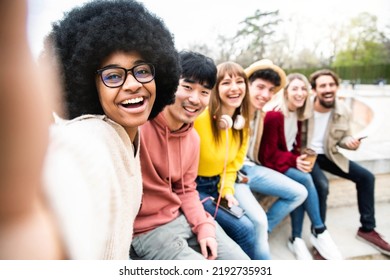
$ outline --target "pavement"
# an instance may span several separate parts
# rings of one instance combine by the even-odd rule
[[[357,162],[374,173],[376,177],[375,204],[377,231],[390,243],[390,138],[390,86],[381,87],[372,85],[357,85],[354,90],[347,88],[341,88],[340,95],[344,96],[350,105],[356,122],[354,126],[354,135],[368,135],[357,151],[341,151],[349,158]],[[330,193],[328,199],[328,205],[326,225],[333,239],[340,250],[344,259],[361,260],[390,260],[390,257],[382,254],[374,248],[356,238],[356,234],[360,225],[355,186],[353,182],[328,174],[330,179]],[[272,258],[276,260],[295,260],[294,256],[287,247],[287,242],[291,233],[290,218],[286,217],[282,223],[275,228],[269,237],[270,247]],[[304,222],[303,238],[310,251],[315,252],[309,240],[310,232],[310,221],[307,215]]]

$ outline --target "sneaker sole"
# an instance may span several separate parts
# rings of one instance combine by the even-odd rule
[[[313,245],[312,251],[313,259],[316,260],[326,260],[318,251]]]
[[[325,260],[331,260],[333,259],[332,256],[330,256],[327,254],[326,253],[324,254],[325,253],[320,251],[322,250],[319,250],[319,246],[317,247],[316,241],[314,239],[312,240],[313,237],[311,237],[310,241],[312,245],[317,251],[324,259]],[[341,259],[343,259],[342,257]]]
[[[320,255],[321,255],[322,258],[324,258],[324,260],[328,260],[329,258],[328,259],[326,255],[325,257],[326,253],[325,255],[320,253],[320,251],[317,246],[316,241],[312,238],[314,237],[310,236],[310,241],[313,247],[318,253]]]
[[[363,238],[358,235],[356,235],[356,238],[361,241],[373,247],[379,251],[383,254],[389,256],[390,256],[390,252],[384,250],[378,246],[371,242]]]

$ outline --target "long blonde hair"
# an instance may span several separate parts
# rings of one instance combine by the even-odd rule
[[[282,91],[278,93],[283,95],[279,96],[278,100],[277,100],[275,108],[276,110],[280,110],[283,114],[284,116],[288,116],[289,111],[287,105],[288,101],[287,98],[288,92],[288,88],[291,82],[296,79],[301,80],[305,85],[307,89],[308,93],[305,102],[303,106],[297,109],[296,113],[297,113],[298,120],[302,121],[309,118],[311,116],[312,108],[312,104],[310,99],[311,93],[311,87],[307,77],[300,73],[292,73],[288,75],[287,76],[287,80],[286,85]]]
[[[221,104],[222,102],[219,94],[218,87],[221,82],[227,73],[230,77],[235,76],[243,77],[245,81],[246,88],[245,95],[240,107],[236,108],[232,118],[234,122],[237,115],[241,114],[245,120],[245,125],[244,129],[240,130],[233,129],[233,137],[239,137],[241,143],[243,142],[244,134],[244,130],[249,128],[249,108],[250,104],[249,95],[249,86],[247,77],[242,66],[232,61],[228,61],[220,64],[217,67],[217,78],[215,86],[211,94],[210,101],[208,109],[209,109],[212,132],[216,143],[219,143],[221,139],[220,129],[218,125],[218,121],[222,115],[222,108]]]

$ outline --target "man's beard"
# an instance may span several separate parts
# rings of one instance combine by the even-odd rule
[[[327,102],[320,98],[319,97],[319,101],[320,105],[324,107],[325,108],[330,109],[334,107],[335,103],[335,99],[334,99],[331,101]]]

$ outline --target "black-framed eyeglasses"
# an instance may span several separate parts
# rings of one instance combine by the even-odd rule
[[[127,78],[129,72],[131,72],[132,76],[140,83],[144,84],[150,82],[154,79],[155,73],[155,69],[153,64],[149,63],[141,63],[129,69],[117,66],[108,66],[101,69],[97,70],[97,74],[99,74],[104,85],[110,88],[114,88],[121,87],[125,82]]]

